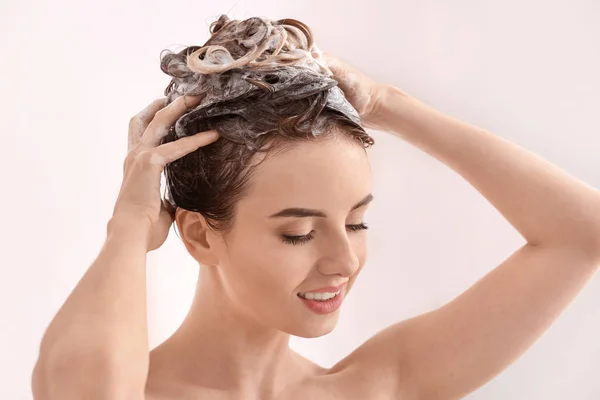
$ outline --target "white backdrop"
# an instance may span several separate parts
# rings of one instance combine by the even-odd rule
[[[487,129],[536,152],[594,187],[600,187],[600,77],[600,3],[592,0],[422,1],[353,0],[143,1],[3,1],[0,5],[0,91],[3,179],[2,186],[0,310],[0,399],[13,400],[30,399],[30,375],[44,329],[100,249],[120,184],[129,118],[161,94],[170,79],[159,70],[160,50],[202,43],[208,38],[208,25],[222,12],[238,20],[254,16],[300,19],[313,28],[318,45],[384,81],[390,82],[442,111]],[[483,197],[456,173],[426,154],[391,136],[375,131],[376,145],[370,150],[376,199],[369,212],[371,257],[342,311],[339,326],[332,334],[315,340],[293,339],[294,348],[324,366],[330,366],[376,332],[394,322],[434,309],[454,298],[524,244],[523,239]],[[469,396],[468,400],[541,399],[600,399],[600,277],[596,276],[555,324],[525,355],[492,381]],[[164,247],[149,255],[150,344],[157,344],[175,330],[185,315],[193,295],[197,267],[173,231]]]

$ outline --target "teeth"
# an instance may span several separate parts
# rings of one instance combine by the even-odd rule
[[[306,293],[299,293],[300,297],[310,300],[326,301],[334,297],[340,293],[340,291],[339,291],[332,293],[328,292]]]

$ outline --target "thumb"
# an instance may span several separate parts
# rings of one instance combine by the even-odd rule
[[[321,52],[320,56],[325,62],[329,68],[333,70],[334,68],[339,70],[341,66],[341,60],[331,54],[326,52]]]
[[[346,90],[350,89],[358,83],[356,82],[362,75],[360,72],[341,59],[329,53],[324,52],[322,56],[326,63],[328,67],[333,73],[336,80],[338,80],[340,86],[342,90],[346,89]]]
[[[168,211],[169,214],[174,215],[176,210],[176,206],[175,208],[167,199],[163,198],[162,201],[162,205],[165,210]]]
[[[153,228],[153,230],[150,238],[149,249],[150,251],[158,249],[166,240],[169,234],[169,232],[174,220],[174,215],[164,208],[161,208],[158,220]]]

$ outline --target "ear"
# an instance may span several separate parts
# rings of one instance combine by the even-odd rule
[[[207,266],[214,266],[218,264],[217,242],[216,244],[217,235],[210,229],[207,223],[206,218],[199,213],[178,208],[175,213],[175,220],[183,242],[190,255],[201,264]]]

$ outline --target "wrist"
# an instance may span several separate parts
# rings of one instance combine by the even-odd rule
[[[385,125],[385,131],[402,136],[414,128],[415,123],[420,123],[431,117],[431,112],[435,110],[425,104],[409,94],[394,86],[390,85],[382,89],[380,118]]]
[[[140,217],[122,214],[114,214],[107,224],[107,240],[111,241],[116,240],[121,241],[125,240],[130,241],[142,241],[146,244],[148,242],[151,228],[151,221],[146,217]]]
[[[387,132],[393,132],[397,127],[397,122],[402,112],[403,104],[409,102],[412,97],[407,93],[392,85],[383,84],[376,90],[376,106],[373,112],[373,116],[371,126],[375,129]]]

